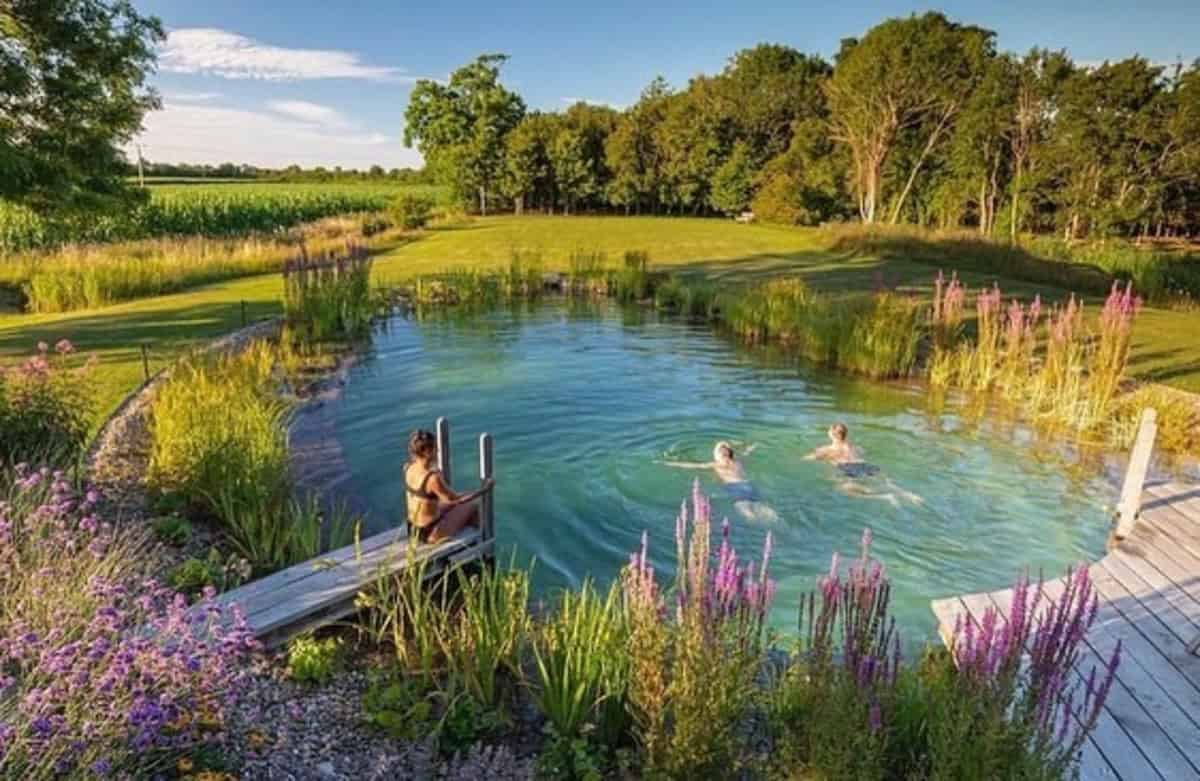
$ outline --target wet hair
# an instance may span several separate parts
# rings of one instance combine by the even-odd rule
[[[409,456],[415,460],[424,460],[429,458],[436,452],[437,446],[436,437],[433,432],[422,429],[417,429],[410,434],[408,444]]]
[[[831,431],[835,439],[842,442],[846,441],[848,434],[848,428],[844,423],[838,422],[831,426]]]
[[[729,458],[734,458],[735,454],[733,447],[727,441],[719,441],[715,444],[713,452],[714,460],[718,460],[722,457],[723,453],[727,453]]]

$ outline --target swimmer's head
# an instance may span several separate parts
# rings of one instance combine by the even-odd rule
[[[828,434],[831,440],[835,443],[843,443],[847,441],[848,435],[848,428],[844,423],[838,422],[829,427]]]
[[[718,441],[714,447],[713,454],[714,461],[720,462],[734,459],[734,449],[727,441]]]

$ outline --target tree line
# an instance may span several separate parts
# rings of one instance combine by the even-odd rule
[[[558,113],[532,110],[499,80],[506,55],[486,54],[453,73],[448,82],[419,81],[406,111],[405,143],[420,148],[431,176],[482,213],[505,208],[553,212],[616,211],[631,214],[735,214],[750,208],[761,219],[798,225],[840,220],[975,229],[985,235],[1056,232],[1068,239],[1103,236],[1190,235],[1200,230],[1200,62],[1163,66],[1137,56],[1096,65],[1075,63],[1065,51],[1037,49],[1021,54],[998,50],[994,32],[932,13],[882,21],[859,38],[844,39],[832,62],[782,45],[763,44],[736,53],[719,74],[694,76],[682,90],[655,78],[626,110],[578,103]]]
[[[367,182],[409,184],[432,184],[429,174],[425,170],[406,167],[386,169],[378,164],[365,169],[317,166],[306,168],[296,164],[280,168],[265,167],[227,162],[218,164],[157,162],[142,161],[140,173],[146,177],[188,179],[229,179],[295,182],[330,183],[348,183]],[[139,176],[139,165],[131,160],[126,165],[124,171],[126,178]]]

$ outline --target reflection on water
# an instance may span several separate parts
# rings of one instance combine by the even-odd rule
[[[1005,586],[1026,566],[1051,573],[1101,553],[1115,489],[1094,473],[1066,475],[1057,459],[1042,457],[1035,437],[1019,430],[1000,436],[951,412],[932,414],[920,389],[865,382],[808,370],[769,350],[743,348],[700,327],[663,319],[643,310],[601,306],[548,305],[455,318],[393,319],[377,333],[372,354],[353,370],[336,412],[337,429],[359,498],[370,508],[375,527],[402,521],[404,496],[400,478],[408,432],[443,415],[453,421],[453,472],[460,487],[470,487],[478,476],[473,441],[485,429],[495,435],[497,529],[501,547],[515,545],[520,559],[537,558],[536,583],[541,592],[593,578],[609,581],[647,530],[657,571],[671,571],[675,513],[695,477],[713,497],[714,512],[731,518],[735,545],[745,555],[757,555],[769,530],[775,538],[772,572],[780,584],[771,622],[785,631],[794,625],[798,598],[827,567],[832,550],[853,556],[864,526],[874,531],[875,551],[893,577],[895,613],[910,642],[931,638],[935,625],[927,603],[934,597]],[[803,460],[835,419],[847,423],[853,439],[894,485],[922,500],[893,502],[848,495],[831,466]],[[668,468],[661,460],[706,461],[719,438],[758,445],[745,464],[758,496],[780,516],[775,522],[744,520],[712,473]]]

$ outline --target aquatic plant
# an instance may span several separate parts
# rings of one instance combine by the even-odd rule
[[[0,674],[0,774],[7,778],[54,779],[65,777],[142,777],[165,771],[180,755],[221,740],[222,714],[236,695],[246,656],[257,646],[238,611],[211,603],[211,591],[201,604],[190,609],[183,597],[144,577],[149,564],[147,534],[126,527],[119,532],[96,512],[97,493],[72,486],[61,471],[22,467],[0,476]]]
[[[43,460],[67,464],[79,455],[87,442],[94,399],[93,385],[88,381],[95,359],[74,363],[75,348],[69,340],[61,339],[52,348],[44,342],[37,345],[37,352],[20,365],[9,367],[0,366],[0,465]]]
[[[342,250],[311,254],[302,246],[299,254],[283,265],[284,341],[294,349],[302,349],[330,341],[352,340],[365,335],[374,314],[374,302],[370,290],[371,256],[364,245],[348,241]]]
[[[801,765],[824,777],[1069,778],[1083,741],[1094,726],[1121,660],[1119,646],[1106,664],[1083,677],[1075,677],[1085,636],[1094,622],[1098,604],[1085,567],[1068,574],[1057,599],[1041,603],[1048,586],[1020,578],[1013,590],[1013,602],[1006,615],[991,607],[973,620],[958,620],[947,653],[929,651],[917,665],[905,665],[889,608],[890,584],[884,567],[870,557],[870,530],[863,535],[861,553],[842,577],[840,557],[834,554],[829,571],[801,604],[798,646],[786,666],[775,675],[767,693],[769,719],[779,761]]]
[[[767,645],[765,617],[776,587],[768,575],[772,539],[768,535],[759,565],[739,559],[731,543],[727,521],[722,527],[722,541],[714,556],[711,547],[711,508],[697,481],[693,489],[691,514],[685,501],[676,524],[676,573],[672,598],[674,611],[662,594],[647,560],[646,537],[640,552],[633,555],[621,578],[631,628],[629,646],[632,661],[629,700],[637,725],[636,734],[648,773],[678,777],[728,771],[739,759],[737,727],[755,696],[755,680],[764,661]]]
[[[622,604],[620,586],[615,584],[603,595],[588,581],[579,590],[563,592],[551,613],[535,635],[532,646],[536,671],[532,685],[534,700],[560,738],[569,740],[581,736],[586,727],[595,731],[602,744],[619,745],[627,734],[629,723],[627,704],[630,670],[630,661],[628,648],[629,628]]]

